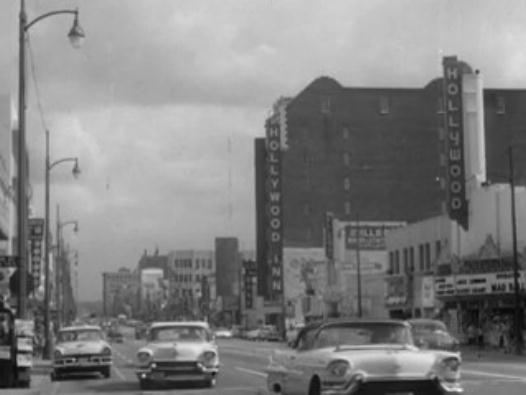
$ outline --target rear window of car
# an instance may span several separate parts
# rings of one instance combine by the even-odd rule
[[[211,335],[209,331],[202,327],[194,326],[162,326],[164,327],[151,328],[150,333],[150,340],[155,341],[198,341],[196,342],[210,341]]]
[[[68,330],[59,332],[58,337],[58,342],[81,341],[94,341],[101,340],[103,337],[101,330],[91,329],[82,329],[80,330]]]

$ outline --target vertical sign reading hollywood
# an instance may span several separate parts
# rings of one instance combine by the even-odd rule
[[[463,134],[462,88],[462,83],[463,65],[458,61],[456,57],[444,57],[443,61],[444,71],[444,90],[446,110],[445,118],[447,169],[447,206],[449,215],[451,219],[457,221],[466,231],[468,228],[468,215],[465,185],[465,174],[464,157]]]
[[[44,218],[30,218],[28,223],[29,227],[29,233],[28,238],[30,243],[31,259],[31,272],[34,284],[34,289],[36,289],[40,286],[41,272],[42,248],[43,244],[44,230]]]
[[[267,243],[268,263],[270,270],[270,287],[271,299],[276,300],[280,299],[283,294],[282,238],[282,199],[281,176],[281,145],[280,124],[271,119],[267,123],[266,128],[267,150],[267,210],[268,222]]]

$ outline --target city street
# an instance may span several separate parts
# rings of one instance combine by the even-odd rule
[[[144,342],[127,338],[123,344],[114,344],[115,362],[111,379],[86,376],[76,377],[58,382],[51,382],[45,368],[35,368],[31,390],[0,390],[0,394],[110,394],[124,393],[129,394],[162,394],[166,393],[189,394],[234,394],[266,394],[264,370],[273,347],[285,347],[279,343],[251,342],[240,340],[219,340],[221,363],[221,370],[216,389],[204,389],[197,387],[187,387],[168,388],[150,391],[140,391],[133,369],[133,359],[136,351]],[[482,355],[479,359],[477,355],[466,355],[463,367],[463,375],[466,394],[488,395],[498,393],[509,395],[523,395],[526,391],[526,358],[520,359],[516,357],[503,355],[499,356]]]

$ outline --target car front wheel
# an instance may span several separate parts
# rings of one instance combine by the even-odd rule
[[[216,377],[214,376],[208,377],[210,378],[205,379],[205,383],[204,383],[206,388],[211,388],[215,387],[216,383]]]
[[[105,378],[110,378],[111,376],[111,367],[109,366],[105,367],[101,370],[102,377],[103,376]]]

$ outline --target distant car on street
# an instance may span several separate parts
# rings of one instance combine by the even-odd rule
[[[418,318],[420,319],[412,319],[408,320],[411,327],[411,331],[415,344],[420,348],[434,350],[459,351],[460,345],[458,340],[450,334],[444,322],[434,319]]]
[[[118,343],[122,343],[124,342],[124,338],[123,334],[118,327],[112,327],[110,328],[109,328],[107,336],[110,341]]]
[[[231,330],[226,328],[217,328],[214,332],[214,333],[217,339],[218,338],[229,339],[233,337],[233,334]]]

